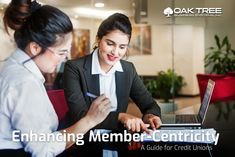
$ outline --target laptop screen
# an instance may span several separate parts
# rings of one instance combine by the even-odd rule
[[[203,120],[200,122],[204,123],[203,122],[205,118],[205,115],[207,111],[210,101],[212,94],[215,84],[215,82],[214,81],[209,79],[208,82],[206,90],[204,96],[201,107],[200,106],[199,115],[200,120]]]

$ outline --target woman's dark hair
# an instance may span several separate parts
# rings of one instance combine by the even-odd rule
[[[5,29],[8,34],[8,27],[16,31],[14,33],[14,38],[17,45],[20,49],[25,50],[26,46],[31,42],[35,42],[40,45],[43,49],[43,51],[48,47],[52,46],[57,43],[61,39],[57,37],[63,37],[66,33],[72,32],[73,28],[72,24],[68,16],[64,13],[58,9],[54,7],[46,5],[42,6],[35,1],[31,2],[31,0],[12,0],[8,7],[7,7],[3,18]]]
[[[102,22],[98,29],[97,36],[98,39],[102,39],[102,37],[114,30],[119,30],[124,33],[128,35],[129,37],[129,41],[131,38],[132,28],[131,23],[129,19],[126,15],[120,13],[116,13],[110,16]]]

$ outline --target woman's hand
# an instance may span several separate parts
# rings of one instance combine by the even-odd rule
[[[150,125],[148,124],[146,124],[142,121],[143,120],[132,115],[125,113],[119,113],[118,119],[123,125],[124,123],[124,127],[125,127],[129,130],[133,132],[139,132],[143,130],[147,132],[148,132],[150,131],[146,128]]]
[[[104,96],[106,95],[102,95],[98,97],[92,102],[92,103],[86,115],[86,119],[87,117],[89,121],[93,123],[93,126],[95,126],[103,121],[107,116],[110,113],[111,109],[111,103],[109,99]]]
[[[151,127],[154,131],[155,129],[160,127],[162,123],[160,117],[156,116],[152,114],[146,114],[145,116],[144,114],[143,120],[144,122],[150,124]]]

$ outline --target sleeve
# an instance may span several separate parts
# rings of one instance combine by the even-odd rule
[[[87,112],[89,108],[90,104],[87,104],[83,94],[82,87],[81,77],[79,69],[69,61],[65,63],[65,66],[63,79],[64,81],[64,86],[65,96],[68,103],[70,117],[72,118],[72,122],[74,123],[78,120],[82,118]]]
[[[41,88],[37,81],[26,81],[22,84],[18,85],[10,90],[10,93],[8,98],[9,106],[14,106],[10,109],[11,113],[11,123],[14,130],[20,131],[20,141],[23,143],[25,151],[31,153],[33,157],[46,157],[55,156],[59,154],[64,150],[66,145],[66,141],[62,141],[50,140],[42,136],[50,134],[54,137],[58,136],[59,134],[63,135],[59,132],[52,132],[57,129],[58,123],[57,117],[55,115],[51,114],[47,105],[51,105],[48,100],[43,89],[43,84]],[[29,135],[28,138],[23,135]]]
[[[132,84],[131,86],[130,97],[137,105],[141,111],[143,115],[148,114],[153,114],[157,116],[161,117],[161,111],[159,106],[156,102],[152,97],[150,93],[147,89],[143,83],[143,82],[140,77],[139,77],[133,64],[131,62],[132,67],[131,74],[133,78]]]

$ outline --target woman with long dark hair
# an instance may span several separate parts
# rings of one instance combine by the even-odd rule
[[[58,124],[58,118],[45,90],[44,85],[45,80],[42,73],[49,73],[53,72],[58,64],[63,61],[70,51],[72,40],[72,24],[68,16],[57,8],[46,5],[42,6],[35,1],[27,0],[12,0],[5,11],[4,18],[4,23],[7,33],[9,28],[14,29],[14,38],[18,48],[15,51],[5,64],[0,73],[0,156],[24,156],[47,157],[56,156],[75,143],[75,140],[70,140],[62,138],[69,134],[83,134],[104,120],[110,111],[110,101],[103,94],[93,102],[85,116],[70,127],[63,130],[57,130]],[[61,137],[59,141],[47,138],[40,141],[36,136],[49,134],[54,137]],[[22,137],[28,134],[32,139]]]

